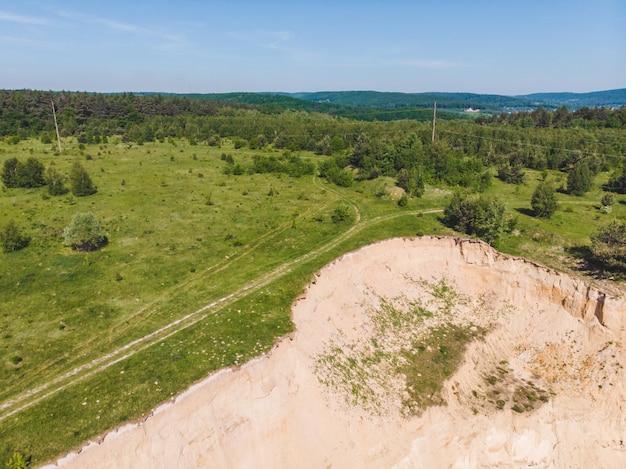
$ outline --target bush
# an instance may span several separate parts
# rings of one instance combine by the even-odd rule
[[[0,242],[2,246],[3,252],[7,253],[19,250],[24,248],[30,243],[30,238],[22,234],[14,221],[10,220],[0,232]]]
[[[31,458],[29,455],[28,457],[19,452],[15,451],[12,455],[6,464],[7,469],[26,469],[30,467],[31,463]]]
[[[444,223],[456,230],[470,235],[474,235],[490,243],[494,242],[504,230],[504,215],[505,207],[501,202],[495,199],[483,197],[476,197],[472,195],[465,195],[458,192],[453,195],[451,202],[444,211]]]
[[[591,235],[591,251],[595,258],[601,262],[610,269],[626,270],[626,223],[622,223],[614,221],[605,227],[600,229],[595,233]]]
[[[345,205],[340,206],[335,208],[331,215],[331,219],[333,223],[339,223],[351,220],[352,218],[352,214],[349,206]]]
[[[609,193],[605,193],[602,198],[601,201],[601,205],[604,207],[611,207],[614,203],[614,198],[613,194]]]
[[[101,227],[99,222],[93,213],[89,212],[85,213],[76,213],[68,226],[64,231],[64,244],[71,247],[77,251],[88,252],[96,250],[105,245],[108,241]]]

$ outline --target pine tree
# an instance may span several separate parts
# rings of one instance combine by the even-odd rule
[[[536,217],[549,218],[553,215],[557,208],[557,202],[555,190],[552,184],[549,181],[545,180],[540,182],[533,194],[531,200],[531,205]]]
[[[580,161],[569,171],[567,181],[567,189],[570,194],[581,196],[585,194],[591,187],[593,179],[593,176],[589,167],[585,161]]]

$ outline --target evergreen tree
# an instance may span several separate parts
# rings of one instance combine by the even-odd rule
[[[615,171],[611,176],[608,181],[603,187],[604,190],[611,192],[615,192],[621,194],[626,193],[626,169],[623,168]]]
[[[570,194],[581,196],[585,194],[591,188],[593,177],[592,173],[588,165],[585,161],[580,161],[569,171],[567,181],[567,189]]]
[[[72,195],[73,194],[78,197],[87,196],[96,193],[97,189],[94,185],[89,175],[82,165],[77,160],[74,164],[71,170],[70,177]]]
[[[531,203],[532,208],[536,216],[542,218],[549,218],[553,215],[557,208],[557,202],[555,190],[551,182],[544,180],[539,183],[532,196]]]

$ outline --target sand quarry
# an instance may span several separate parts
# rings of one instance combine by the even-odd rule
[[[296,332],[281,341],[271,352],[240,367],[220,371],[155,410],[147,420],[123,426],[47,467],[84,468],[515,468],[626,468],[626,302],[620,291],[601,291],[579,280],[519,258],[502,255],[484,243],[450,238],[425,237],[384,241],[346,255],[321,270],[292,309]],[[486,333],[467,347],[462,363],[437,396],[442,404],[411,412],[406,410],[407,389],[396,358],[403,352],[422,353],[410,348],[427,336],[430,329],[447,325]],[[381,311],[431,311],[411,321],[396,316],[386,323],[377,312]],[[374,350],[382,360],[365,360]]]

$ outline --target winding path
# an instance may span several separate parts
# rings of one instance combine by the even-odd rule
[[[92,376],[140,352],[205,319],[208,315],[213,314],[240,299],[264,287],[288,273],[296,266],[326,253],[365,228],[384,221],[404,216],[443,212],[439,209],[406,211],[384,215],[363,221],[357,204],[343,196],[339,191],[325,186],[324,188],[338,195],[355,210],[356,216],[354,224],[347,230],[316,249],[285,263],[268,273],[258,277],[241,288],[210,303],[199,309],[169,323],[150,333],[93,360],[77,367],[59,376],[40,386],[27,390],[0,404],[0,422],[75,384]],[[245,252],[235,258],[239,258],[252,250],[267,238],[283,230],[279,229],[270,232]],[[221,262],[208,268],[204,272],[217,272],[226,267]],[[139,314],[145,310],[147,306],[135,313]],[[178,289],[187,284],[183,283],[175,288]]]

